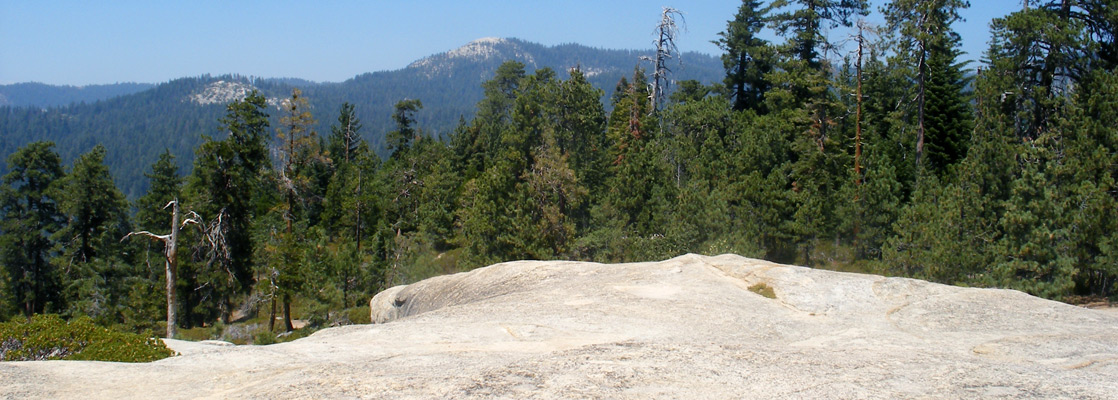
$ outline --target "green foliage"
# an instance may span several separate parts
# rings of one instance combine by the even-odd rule
[[[461,62],[448,62],[437,54],[429,61],[443,68],[410,68],[361,74],[341,82],[310,82],[297,79],[265,79],[234,75],[184,77],[155,85],[139,84],[96,85],[79,88],[26,84],[0,85],[0,93],[10,101],[10,106],[0,106],[0,128],[5,140],[0,140],[0,155],[10,154],[20,147],[39,140],[54,141],[63,162],[67,164],[99,143],[108,149],[107,162],[123,194],[134,200],[146,192],[148,183],[143,174],[165,148],[173,154],[182,173],[189,174],[194,158],[193,150],[204,141],[199,133],[209,133],[218,128],[217,120],[225,113],[224,104],[197,104],[190,99],[218,81],[250,85],[270,99],[287,98],[295,86],[301,88],[321,112],[334,112],[347,102],[355,105],[354,116],[364,122],[362,137],[379,156],[386,156],[386,135],[395,125],[391,118],[395,103],[404,98],[422,99],[427,109],[418,119],[419,125],[442,136],[452,132],[461,117],[470,118],[475,115],[477,102],[483,98],[482,82],[490,77],[504,59],[497,57]],[[502,54],[531,54],[536,65],[562,69],[581,64],[585,71],[596,71],[586,79],[593,87],[609,90],[645,51],[599,49],[573,44],[546,46],[516,39],[509,39],[497,47]],[[693,52],[684,54],[688,67],[676,72],[679,79],[695,79],[707,84],[722,80],[721,64],[717,57]],[[315,129],[321,133],[327,132],[333,118],[321,118]],[[38,97],[33,106],[27,97]],[[0,166],[0,175],[8,172]]]
[[[183,180],[179,173],[174,161],[174,157],[168,149],[159,155],[158,161],[151,166],[151,172],[144,175],[149,179],[149,191],[135,201],[136,214],[135,219],[137,228],[144,230],[157,231],[167,230],[171,222],[171,213],[164,208],[171,202],[180,198]]]
[[[265,331],[258,331],[254,337],[253,344],[256,345],[267,345],[274,344],[278,342],[275,332],[265,330]]]
[[[396,130],[389,132],[387,139],[389,149],[392,153],[393,157],[397,157],[400,153],[405,152],[411,147],[412,142],[416,139],[418,132],[414,126],[416,122],[415,115],[423,106],[421,101],[417,99],[405,99],[396,103],[392,118],[396,125]]]
[[[8,156],[8,172],[3,178],[3,186],[0,190],[0,248],[4,269],[4,300],[17,307],[27,316],[37,313],[60,311],[62,300],[59,296],[61,282],[54,265],[49,262],[55,243],[52,237],[62,226],[64,221],[59,209],[56,181],[62,178],[63,172],[59,157],[53,150],[53,142],[34,142]]]
[[[842,201],[836,208],[840,225],[839,231],[849,235],[857,258],[874,260],[881,258],[883,245],[893,234],[893,225],[897,220],[902,202],[902,186],[896,174],[895,168],[882,156],[878,148],[868,148],[866,153],[868,157],[864,165],[865,170],[861,176],[854,174],[845,182],[836,197]]]
[[[960,19],[959,10],[969,7],[969,2],[964,0],[901,0],[892,2],[883,9],[892,33],[898,36],[898,50],[894,62],[908,71],[913,100],[906,107],[908,120],[913,126],[916,138],[915,158],[920,167],[924,167],[925,159],[933,171],[941,172],[962,158],[971,127],[970,107],[963,92],[966,86],[960,65],[955,63],[960,36],[951,30],[951,24]]]
[[[205,292],[197,290],[198,300],[187,297],[185,306],[189,310],[206,314],[217,314],[227,320],[231,312],[231,299],[234,295],[247,292],[251,288],[253,265],[252,219],[257,215],[262,215],[267,209],[265,186],[262,174],[269,165],[265,143],[268,124],[265,98],[256,91],[243,100],[228,104],[226,116],[220,119],[229,136],[223,140],[209,139],[198,148],[194,167],[185,191],[189,200],[187,209],[195,210],[207,222],[205,236],[222,240],[199,240],[195,253],[197,269],[184,271],[183,276],[193,280],[196,288],[204,288]],[[208,298],[209,302],[201,303]]]
[[[840,26],[851,26],[851,17],[868,14],[868,2],[864,0],[777,0],[770,3],[769,9],[784,11],[768,16],[778,34],[789,36],[789,47],[799,60],[805,62],[810,69],[816,69],[821,66],[818,50],[828,42],[823,30]],[[796,3],[800,7],[788,7]]]
[[[972,108],[966,87],[969,82],[964,76],[962,66],[956,63],[957,55],[955,50],[932,53],[928,60],[929,75],[926,83],[927,95],[925,107],[926,150],[928,167],[941,172],[946,172],[948,168],[962,160],[965,156],[973,129],[973,119]]]
[[[367,144],[361,136],[362,123],[356,115],[354,105],[347,102],[342,104],[336,124],[331,126],[331,134],[328,140],[327,153],[335,165],[340,165],[350,163],[363,153],[367,153],[369,149]]]
[[[101,146],[97,146],[88,153],[80,157],[75,161],[70,173],[58,182],[59,209],[67,219],[67,225],[54,235],[63,249],[61,264],[86,263],[98,257],[115,256],[119,247],[120,238],[128,233],[130,227],[127,218],[127,204],[122,193],[117,189],[107,168],[103,162],[107,151]]]
[[[28,322],[14,321],[0,324],[0,361],[64,360],[83,360],[125,362],[149,362],[173,356],[174,352],[166,347],[160,340],[143,335],[114,331],[97,325],[87,318],[81,318],[65,321],[57,315],[42,314],[33,316]]]
[[[765,13],[769,10],[761,8],[760,2],[756,0],[743,0],[733,20],[728,21],[726,30],[719,33],[720,39],[714,41],[725,53],[721,56],[726,75],[723,82],[733,103],[733,109],[738,111],[748,109],[764,112],[764,95],[772,87],[764,76],[772,71],[774,50],[766,41],[757,36],[766,22]]]

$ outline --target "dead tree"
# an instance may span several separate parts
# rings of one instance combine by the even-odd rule
[[[653,77],[649,94],[650,108],[650,114],[658,111],[661,104],[664,100],[666,90],[669,83],[668,75],[672,72],[668,66],[668,62],[673,58],[679,58],[679,52],[675,41],[681,29],[685,29],[685,25],[677,25],[676,18],[683,20],[682,12],[670,7],[664,7],[662,11],[662,18],[656,29],[657,40],[653,43],[657,46],[655,58],[650,60],[654,63]]]
[[[857,24],[857,36],[854,38],[857,43],[856,82],[856,100],[855,137],[855,145],[854,168],[858,185],[861,185],[863,181],[862,174],[862,125],[863,103],[863,64],[864,50],[866,46],[866,39],[865,32],[871,29],[867,23],[863,20],[859,20]]]
[[[166,338],[173,338],[176,333],[176,295],[175,286],[177,270],[177,262],[176,257],[177,243],[180,226],[180,213],[178,201],[174,199],[163,208],[172,207],[172,214],[171,233],[164,235],[157,235],[147,231],[130,232],[120,240],[123,241],[132,236],[146,236],[158,241],[163,242],[165,249],[166,295],[167,303]],[[192,221],[188,220],[183,225]]]

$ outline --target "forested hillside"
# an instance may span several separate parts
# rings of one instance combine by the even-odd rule
[[[400,96],[394,100],[382,156],[376,153],[375,127],[357,112],[369,98],[350,99],[338,108],[314,106],[316,86],[274,97],[266,81],[233,102],[202,107],[215,134],[193,148],[192,167],[184,177],[173,153],[128,155],[159,160],[143,167],[151,188],[134,202],[135,216],[106,168],[109,147],[94,147],[64,168],[59,146],[44,141],[23,145],[9,157],[0,198],[0,260],[5,266],[0,317],[49,313],[90,316],[104,324],[166,332],[158,321],[167,317],[163,278],[172,275],[172,328],[228,322],[239,312],[281,315],[288,331],[295,312],[319,326],[344,322],[341,311],[360,305],[379,289],[429,276],[515,259],[569,259],[613,262],[662,259],[685,253],[732,253],[807,266],[906,276],[959,285],[1011,288],[1062,301],[1114,298],[1118,266],[1118,45],[1115,41],[1118,11],[1113,0],[1044,0],[994,20],[987,63],[970,73],[958,60],[959,37],[950,28],[967,1],[896,0],[883,7],[888,22],[879,37],[857,22],[867,11],[866,2],[799,0],[774,10],[755,0],[745,0],[716,39],[724,51],[722,79],[713,84],[675,79],[662,61],[674,58],[675,10],[667,9],[657,26],[664,39],[651,60],[603,90],[590,83],[590,69],[534,69],[519,61],[503,61],[483,83],[475,114],[438,137],[428,135],[422,122],[432,105],[423,97]],[[130,231],[168,232],[180,225],[174,268],[163,268],[164,239],[123,238]],[[823,56],[835,39],[825,33],[839,25],[858,28],[853,50],[837,60]],[[783,35],[775,44],[758,36],[768,26]],[[156,89],[190,91],[169,83]]]
[[[620,77],[627,75],[647,52],[595,49],[573,44],[550,47],[514,39],[482,39],[457,49],[420,60],[403,69],[365,74],[341,83],[317,83],[296,79],[266,79],[232,75],[191,77],[174,80],[136,94],[58,107],[0,107],[0,154],[9,154],[22,146],[37,140],[52,140],[63,159],[68,161],[102,143],[108,151],[106,162],[127,197],[133,199],[143,194],[148,188],[142,172],[165,149],[170,150],[183,173],[187,173],[193,157],[193,149],[202,143],[203,135],[224,136],[216,122],[225,103],[255,88],[276,105],[276,99],[287,97],[296,86],[303,91],[318,119],[311,127],[319,133],[326,133],[333,121],[325,116],[337,113],[342,104],[348,102],[355,105],[355,113],[365,124],[364,137],[378,155],[387,155],[383,135],[392,129],[393,105],[402,98],[421,99],[426,107],[416,122],[430,135],[447,136],[463,118],[468,120],[473,117],[476,103],[482,98],[481,83],[490,77],[502,62],[512,60],[522,61],[529,72],[545,67],[560,71],[580,66],[585,70],[589,81],[600,88],[612,89]],[[721,68],[716,57],[685,53],[678,77],[712,83],[721,79]],[[275,125],[278,110],[273,108],[267,112]],[[62,90],[56,87],[42,87],[41,91]]]

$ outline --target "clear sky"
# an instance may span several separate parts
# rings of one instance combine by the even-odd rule
[[[733,16],[741,2],[736,0],[641,1],[633,0],[502,1],[498,0],[415,1],[337,0],[307,1],[173,1],[129,0],[98,1],[0,0],[0,84],[30,81],[76,85],[134,82],[157,83],[180,77],[230,73],[268,77],[295,77],[318,81],[341,81],[362,73],[398,69],[424,56],[447,51],[482,37],[514,37],[547,45],[577,43],[601,48],[624,49],[652,48],[653,29],[665,4],[683,11],[687,29],[678,43],[680,50],[721,54],[711,42]],[[972,7],[964,13],[968,21],[957,25],[970,59],[980,59],[988,41],[988,21],[1020,8],[1020,0],[971,0]],[[872,0],[875,13],[867,19],[871,22],[883,23],[876,10],[885,0]]]

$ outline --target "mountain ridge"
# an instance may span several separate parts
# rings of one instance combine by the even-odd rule
[[[37,82],[20,82],[11,84],[0,85],[0,106],[39,107],[51,107],[66,106],[74,103],[93,102],[136,93],[153,88],[155,84],[148,83],[124,82],[76,86],[72,85],[54,85]]]
[[[384,136],[393,128],[391,114],[395,103],[405,98],[419,99],[425,107],[416,115],[418,127],[432,136],[448,136],[462,119],[471,119],[483,94],[481,83],[489,79],[504,61],[515,60],[524,63],[528,74],[540,68],[552,68],[565,80],[567,70],[578,67],[588,72],[588,82],[603,90],[605,102],[620,77],[631,76],[636,66],[643,64],[639,57],[651,51],[598,49],[576,44],[548,46],[513,38],[482,38],[453,49],[417,60],[401,69],[360,74],[342,82],[313,82],[298,78],[264,78],[229,74],[177,78],[138,92],[60,106],[0,106],[0,127],[6,135],[0,141],[0,154],[6,155],[33,141],[50,140],[56,142],[56,149],[66,163],[100,143],[108,149],[106,161],[118,185],[129,198],[136,198],[146,192],[147,182],[143,175],[165,148],[175,155],[181,171],[186,175],[193,159],[193,151],[203,140],[203,135],[221,137],[217,121],[224,113],[224,104],[256,89],[270,99],[273,127],[278,119],[277,99],[287,98],[297,86],[309,101],[317,124],[312,128],[321,135],[327,135],[342,103],[347,102],[356,105],[356,114],[364,124],[363,135],[382,156],[385,152]],[[676,74],[676,80],[695,79],[708,84],[722,80],[721,61],[713,56],[689,53],[683,55],[686,65]],[[225,89],[210,90],[220,81]]]

